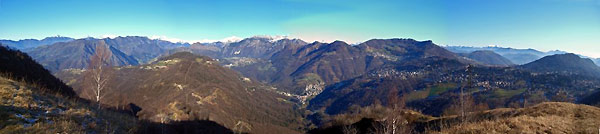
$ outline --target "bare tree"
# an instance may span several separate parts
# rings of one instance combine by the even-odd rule
[[[405,133],[410,133],[411,130],[407,120],[403,113],[403,109],[405,108],[405,100],[404,95],[400,96],[399,91],[397,88],[390,88],[391,92],[388,96],[388,106],[390,109],[389,113],[384,117],[381,128],[376,128],[376,133],[394,134]]]
[[[467,100],[465,99],[467,99],[465,95],[465,89],[470,89],[472,85],[472,80],[473,72],[472,74],[473,67],[472,65],[468,65],[465,70],[466,74],[467,72],[467,76],[466,77],[467,81],[466,85],[462,85],[464,86],[460,88],[460,97],[459,102],[460,100],[460,106],[461,110],[460,112],[461,122],[463,123],[465,122],[467,117],[466,116],[467,111],[465,108]],[[471,102],[472,100],[468,101]],[[471,97],[470,99],[472,99]]]
[[[87,69],[86,75],[85,75],[89,82],[88,87],[92,93],[93,97],[98,105],[98,110],[100,107],[100,103],[103,97],[106,96],[108,82],[111,77],[111,65],[109,59],[112,54],[107,46],[104,42],[100,42],[96,47],[94,55],[90,58],[90,62]]]

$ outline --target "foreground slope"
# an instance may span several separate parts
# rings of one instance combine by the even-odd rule
[[[551,133],[597,133],[600,125],[600,108],[586,105],[561,102],[546,102],[524,108],[502,108],[484,111],[467,113],[465,117],[453,116],[434,117],[426,116],[417,112],[409,110],[400,110],[395,113],[390,113],[390,109],[383,109],[377,106],[362,108],[355,112],[333,117],[328,123],[333,125],[311,130],[307,133],[318,134],[339,134],[351,132],[359,134],[380,133],[392,133],[393,129],[397,133],[428,133],[435,134],[439,133],[450,134],[502,134],[511,133],[528,134]],[[391,119],[396,119],[399,123],[394,123]]]
[[[71,98],[58,94],[40,92],[41,88],[35,84],[28,84],[30,83],[16,81],[2,77],[0,77],[0,133],[135,133],[137,125],[136,120],[133,116],[126,114],[99,109],[84,101]]]
[[[586,105],[568,103],[554,102],[546,102],[531,107],[516,109],[498,109],[486,111],[479,113],[475,113],[468,115],[475,120],[473,121],[458,125],[457,118],[455,117],[437,119],[437,120],[431,122],[446,120],[450,127],[440,131],[443,133],[455,133],[459,134],[478,133],[488,133],[492,134],[513,133],[534,134],[539,133],[598,133],[600,128],[600,108]]]
[[[103,104],[119,107],[131,103],[140,107],[141,111],[137,114],[140,118],[160,122],[185,121],[185,120],[206,119],[214,121],[236,131],[258,133],[296,133],[297,129],[301,127],[301,114],[294,108],[294,104],[288,101],[288,97],[276,93],[269,87],[260,84],[251,79],[243,77],[234,71],[220,66],[218,62],[208,57],[194,55],[187,52],[180,52],[160,59],[154,63],[145,65],[115,68],[112,79],[109,83],[109,91]],[[65,80],[71,78],[70,82],[77,91],[80,96],[86,97],[86,90],[82,76],[76,76],[76,72],[63,72],[57,75]]]
[[[0,76],[21,80],[26,82],[38,84],[38,85],[47,89],[46,91],[57,93],[70,97],[76,95],[72,88],[66,85],[61,81],[55,77],[47,70],[41,65],[36,62],[28,55],[20,51],[7,48],[0,45],[0,64]]]
[[[136,126],[136,120],[133,116],[93,107],[86,101],[73,96],[75,95],[72,89],[53,76],[40,65],[35,62],[27,54],[0,46],[0,79],[0,133],[134,133]]]

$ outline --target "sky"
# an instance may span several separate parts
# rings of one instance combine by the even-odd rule
[[[340,40],[350,43],[357,43],[376,38],[412,38],[418,40],[431,40],[438,45],[463,46],[488,46],[493,45],[516,48],[532,48],[544,51],[555,50],[562,50],[592,57],[600,58],[600,0],[251,0],[117,0],[0,0],[0,39],[9,39],[13,40],[34,38],[35,39],[58,35],[76,38],[125,36],[129,35],[153,37],[176,41],[214,41],[250,37],[258,35],[281,35],[310,41],[329,41]]]

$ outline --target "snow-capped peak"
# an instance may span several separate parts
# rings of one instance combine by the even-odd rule
[[[292,39],[289,36],[285,35],[277,35],[273,36],[269,35],[259,35],[251,37],[254,38],[262,38],[267,39],[271,42],[275,42],[283,39]]]

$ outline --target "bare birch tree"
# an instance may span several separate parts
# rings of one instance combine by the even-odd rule
[[[387,104],[390,109],[389,113],[385,116],[380,127],[376,128],[375,133],[388,134],[393,134],[410,133],[411,129],[406,119],[402,113],[404,112],[403,110],[405,107],[405,100],[404,95],[400,96],[399,91],[396,87],[390,89],[391,91],[389,95],[388,96],[388,102]]]
[[[460,100],[460,104],[461,112],[460,110],[461,123],[465,123],[466,121],[468,111],[466,109],[466,103],[468,102],[466,96],[467,98],[465,91],[463,90],[472,88],[473,66],[469,64],[466,68],[465,71],[467,75],[466,78],[467,81],[465,86],[464,84],[460,89],[460,97],[459,102]],[[472,98],[468,98],[471,99],[469,102],[472,102]],[[467,96],[470,97],[472,96]]]
[[[106,96],[108,82],[111,77],[111,66],[109,60],[112,54],[107,46],[104,42],[100,42],[96,47],[95,52],[90,59],[90,63],[88,66],[86,76],[89,82],[88,87],[92,93],[94,100],[98,105],[98,108],[100,108],[100,104],[103,97]]]

